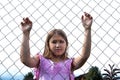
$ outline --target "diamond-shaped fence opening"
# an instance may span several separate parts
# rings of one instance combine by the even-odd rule
[[[0,2],[0,80],[21,80],[24,76],[24,75],[33,70],[29,68],[22,64],[20,60],[20,47],[22,39],[22,33],[20,25],[20,23],[24,17],[28,17],[32,20],[33,24],[33,27],[30,36],[30,44],[31,54],[34,55],[38,52],[39,52],[43,53],[44,47],[44,43],[46,38],[47,32],[55,28],[59,28],[64,30],[67,35],[69,42],[69,57],[71,58],[75,57],[80,54],[83,42],[84,36],[84,29],[81,23],[81,17],[83,14],[83,12],[87,12],[91,14],[93,16],[92,35],[92,47],[91,54],[89,58],[82,68],[79,69],[74,72],[75,76],[85,73],[90,67],[91,66],[97,66],[102,70],[109,64],[116,64],[119,68],[120,66],[120,60],[119,62],[120,54],[120,26],[120,1],[118,0],[6,0],[2,1],[2,0]]]

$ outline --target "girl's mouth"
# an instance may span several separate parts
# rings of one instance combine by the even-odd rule
[[[58,52],[62,51],[62,49],[55,49],[56,52]]]

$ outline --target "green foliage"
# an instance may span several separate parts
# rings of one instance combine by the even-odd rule
[[[110,70],[106,69],[103,70],[107,72],[102,75],[104,76],[103,79],[106,80],[120,80],[120,76],[119,78],[117,74],[120,73],[120,69],[114,68],[114,65],[110,65],[109,63]]]
[[[23,80],[33,80],[33,76],[32,72],[29,72],[29,73],[25,75]]]
[[[84,74],[80,75],[74,78],[76,79],[73,80],[84,80],[84,76],[87,74]]]
[[[89,71],[85,76],[85,80],[102,80],[102,75],[98,68],[98,67],[95,66],[95,67],[92,66],[89,70]]]

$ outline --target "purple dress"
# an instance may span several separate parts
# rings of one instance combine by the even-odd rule
[[[74,80],[74,76],[72,71],[71,73],[71,67],[72,59],[68,59],[62,62],[60,62],[56,63],[52,61],[49,59],[47,59],[40,55],[40,62],[39,67],[35,69],[35,77],[34,75],[35,80]]]

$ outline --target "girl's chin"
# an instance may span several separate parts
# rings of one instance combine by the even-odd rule
[[[58,57],[63,55],[63,53],[58,53],[54,55],[57,56],[58,56]]]

